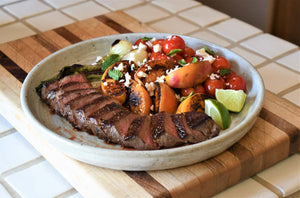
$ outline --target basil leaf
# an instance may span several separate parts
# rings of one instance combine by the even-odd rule
[[[229,69],[220,69],[219,72],[220,75],[223,76],[231,73],[231,70]]]
[[[167,55],[167,56],[171,56],[174,55],[179,52],[183,50],[181,49],[174,49],[170,51]]]
[[[194,63],[198,62],[198,60],[195,56],[194,58],[193,56],[192,63]]]
[[[188,96],[184,97],[183,96],[180,100],[180,102],[182,102],[193,95],[194,94],[193,90]]]
[[[107,56],[103,62],[102,65],[101,70],[105,71],[108,67],[117,62],[120,60],[120,56],[117,54],[112,54],[108,56]]]
[[[113,70],[109,69],[111,70],[108,70],[108,73],[109,77],[110,77],[116,81],[118,81],[123,75],[120,71],[115,69]]]
[[[187,64],[185,60],[184,59],[180,59],[179,62],[179,64],[184,65],[186,65]]]
[[[144,37],[140,40],[144,41],[148,41],[152,39],[153,38],[148,37]]]
[[[213,51],[207,48],[207,46],[204,46],[205,51],[210,54],[212,55],[216,55],[217,54]]]

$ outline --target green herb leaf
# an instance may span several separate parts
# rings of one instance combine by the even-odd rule
[[[120,60],[120,56],[117,54],[112,54],[108,56],[107,56],[103,63],[102,64],[101,70],[105,71],[108,67],[117,62]]]
[[[111,70],[108,70],[108,73],[109,77],[110,77],[116,81],[118,81],[123,75],[120,71],[115,69],[113,70],[109,69]]]
[[[179,62],[179,64],[184,65],[186,65],[187,64],[185,60],[184,59],[180,59]]]
[[[220,69],[219,72],[220,75],[223,76],[231,73],[231,70],[229,69]]]
[[[183,50],[181,49],[174,49],[170,51],[167,55],[168,56],[172,56],[181,51]]]
[[[140,40],[144,41],[148,41],[152,39],[153,38],[148,37],[144,37]]]
[[[195,56],[194,58],[193,56],[192,63],[194,63],[198,62],[198,60]]]
[[[182,102],[193,95],[194,94],[193,90],[188,96],[184,97],[183,96],[180,100],[180,102]]]
[[[212,55],[216,55],[216,53],[208,48],[206,47],[208,46],[204,46],[205,51],[210,54]]]

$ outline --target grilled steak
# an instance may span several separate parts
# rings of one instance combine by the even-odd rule
[[[133,113],[119,103],[120,102],[110,97],[104,95],[98,90],[92,87],[86,78],[84,74],[74,74],[76,75],[67,76],[59,80],[54,80],[43,84],[41,91],[41,99],[46,102],[51,109],[56,113],[64,117],[76,128],[93,134],[107,142],[118,144],[126,147],[130,147],[141,150],[167,148],[174,147],[180,145],[200,142],[217,136],[220,130],[213,120],[203,112],[190,112],[183,114],[172,114],[165,112],[161,112],[151,116],[144,116]]]

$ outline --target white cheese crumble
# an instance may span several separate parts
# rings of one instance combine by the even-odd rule
[[[124,82],[125,87],[129,87],[131,83],[131,77],[129,73],[127,71],[125,74],[125,84]]]
[[[180,94],[175,94],[175,96],[178,102],[179,101],[181,100]]]
[[[121,63],[119,65],[114,67],[114,69],[119,70],[121,73],[123,71],[125,66],[124,65],[121,61]]]
[[[147,46],[141,42],[140,41],[138,48],[138,50],[146,50],[147,48]]]
[[[155,82],[157,82],[164,83],[165,75],[163,75],[159,77],[158,76]]]
[[[203,57],[203,61],[207,61],[211,63],[212,63],[216,60],[215,59],[212,55],[208,54],[204,48],[203,48],[196,50],[196,55],[199,55]]]
[[[137,74],[138,77],[147,77],[148,76],[145,72],[141,71],[140,70]]]
[[[212,73],[210,73],[212,74],[208,77],[213,80],[216,79],[220,79],[220,76],[218,74]]]
[[[155,85],[153,82],[147,83],[149,82],[145,83],[145,87],[147,90],[150,96],[153,96],[154,95]]]
[[[179,66],[175,66],[175,68],[174,69],[166,70],[166,73],[167,75],[173,72],[174,71],[178,70],[180,67]]]
[[[154,111],[154,105],[151,105],[150,108],[151,111]]]
[[[109,84],[105,81],[104,83],[103,81],[103,85],[106,86]]]
[[[163,47],[159,44],[155,44],[154,46],[153,44],[153,52],[157,53],[155,52],[161,52],[162,48]]]

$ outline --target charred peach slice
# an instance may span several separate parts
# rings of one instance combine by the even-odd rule
[[[107,95],[117,100],[122,104],[126,101],[127,94],[126,89],[124,83],[120,83],[119,81],[116,81],[112,79],[105,79],[101,81],[101,89],[104,95]]]
[[[212,70],[211,64],[207,61],[199,61],[201,62],[192,63],[176,70],[168,74],[165,79],[167,84],[171,87],[174,88],[186,88],[193,87],[205,81],[208,77],[211,74]]]
[[[137,113],[143,115],[149,115],[150,113],[150,107],[152,106],[152,102],[150,97],[147,91],[144,87],[144,86],[140,84],[133,80],[132,79],[132,83],[130,87],[130,91],[128,100],[128,104],[132,112]]]
[[[136,72],[134,76],[134,78],[137,82],[145,84],[145,83],[154,82],[158,79],[156,78],[166,75],[167,70],[169,70],[174,69],[177,65],[175,61],[166,59],[160,59],[162,60],[157,60],[149,61],[140,67]]]
[[[204,94],[197,93],[189,97],[180,103],[180,104],[177,109],[176,114],[178,114],[186,112],[196,111],[200,111],[204,112],[205,106],[205,102],[204,104],[205,99],[209,98],[209,96],[205,94]]]
[[[176,111],[178,103],[177,100],[174,90],[170,88],[167,84],[155,82],[154,101],[154,110],[156,113],[159,112],[165,111],[173,114]]]

